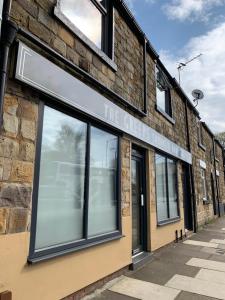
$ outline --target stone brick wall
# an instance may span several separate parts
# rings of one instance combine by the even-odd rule
[[[213,148],[213,140],[211,135],[206,128],[207,127],[202,126],[203,144],[205,147],[205,149],[199,146],[198,133],[198,124],[199,120],[194,112],[188,109],[188,114],[190,129],[191,146],[193,157],[193,169],[194,175],[195,191],[197,206],[197,222],[199,226],[203,225],[208,222],[214,218],[213,204],[213,200],[211,184],[211,172],[214,178],[214,163],[211,156]],[[200,159],[206,163],[206,176],[207,202],[203,202],[203,189],[201,176]]]
[[[131,206],[131,155],[131,143],[130,141],[126,139],[122,139],[121,142],[121,167],[122,171],[121,175],[122,195],[121,193],[122,211],[122,216],[126,217],[130,216]]]
[[[11,17],[16,23],[36,36],[69,60],[87,72],[108,88],[119,94],[126,100],[138,108],[143,109],[144,102],[143,53],[143,46],[115,8],[114,15],[115,19],[114,50],[115,62],[118,68],[117,73],[84,44],[61,22],[54,16],[53,11],[57,0],[12,0]],[[7,83],[7,94],[5,99],[3,133],[1,140],[0,166],[1,186],[1,198],[2,232],[7,232],[11,213],[10,208],[19,208],[20,216],[23,212],[26,217],[21,217],[26,227],[29,222],[23,220],[28,219],[30,208],[31,191],[33,176],[33,167],[36,129],[38,114],[38,96],[28,88],[23,88],[12,80]],[[187,150],[186,126],[185,121],[185,105],[183,101],[175,90],[171,90],[173,117],[175,124],[171,123],[155,109],[156,99],[155,61],[148,52],[147,57],[147,117],[141,118],[145,123]],[[196,191],[199,214],[210,214],[212,204],[202,205],[202,192],[199,165],[199,158],[207,162],[207,186],[209,194],[211,193],[210,178],[209,148],[204,151],[199,148],[197,138],[197,126],[195,113],[189,109],[189,118],[194,171],[196,186]],[[122,203],[123,215],[129,215],[130,208],[128,186],[130,165],[128,165],[131,145],[123,141],[122,148],[126,156],[123,160],[122,171],[122,182],[125,191],[122,197]],[[14,204],[15,193],[26,199]],[[210,143],[210,138],[206,137],[206,144]],[[222,185],[221,180],[221,193],[225,195]],[[142,117],[130,112],[138,118]],[[6,186],[10,185],[10,189]]]
[[[175,125],[170,122],[161,114],[155,108],[157,103],[156,96],[156,90],[155,69],[156,65],[152,58],[147,54],[147,91],[148,99],[147,103],[148,111],[148,117],[145,121],[153,128],[162,134],[182,147],[187,149],[187,139],[185,119],[185,104],[177,93],[173,88],[171,91],[171,97],[173,118],[175,121]]]
[[[223,159],[223,150],[219,143],[216,142],[215,145],[216,158],[217,158],[216,164],[216,168],[219,172],[218,184],[219,192],[219,201],[225,203],[225,181]]]
[[[0,233],[12,233],[25,231],[29,228],[33,175],[35,152],[35,147],[36,131],[38,116],[38,107],[35,101],[35,96],[28,93],[20,87],[12,82],[9,82],[4,101],[3,130],[0,139],[0,225]]]
[[[117,10],[115,10],[115,33],[114,37],[115,41],[114,48],[115,46],[115,63],[117,64],[118,68],[115,81],[114,90],[128,101],[134,105],[142,111],[144,107],[144,102],[143,91],[144,87],[143,60],[143,45],[141,45],[137,38],[125,22],[120,16]]]
[[[115,8],[114,14],[114,21],[115,25],[114,30],[114,55],[118,70],[115,72],[92,51],[86,46],[62,23],[53,15],[53,10],[57,0],[44,0],[40,1],[34,0],[21,0],[17,1],[13,0],[11,14],[13,19],[21,26],[40,38],[58,52],[91,75],[104,85],[121,96],[139,109],[143,109],[144,103],[143,50],[143,46]],[[155,62],[151,56],[147,53],[147,77],[148,87],[147,92],[148,98],[147,102],[148,110],[148,117],[141,119],[155,129],[183,147],[186,147],[186,135],[185,122],[179,122],[185,119],[184,103],[180,98],[175,91],[172,91],[172,96],[173,116],[176,122],[174,126],[159,113],[155,110],[156,98],[155,69]]]

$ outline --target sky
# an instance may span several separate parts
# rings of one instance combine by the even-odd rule
[[[179,78],[177,68],[180,62],[184,63],[196,56],[202,54],[201,56],[188,64],[181,72],[181,86],[192,101],[193,98],[191,92],[195,89],[199,89],[203,91],[204,95],[204,99],[200,101],[197,107],[203,121],[207,123],[212,131],[216,133],[225,131],[225,0],[125,0],[142,29],[160,56],[161,60],[167,68],[173,77]]]

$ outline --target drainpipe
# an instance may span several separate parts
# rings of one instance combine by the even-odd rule
[[[11,0],[5,0],[3,5],[2,18],[1,38],[0,51],[0,128],[2,128],[3,120],[3,106],[5,90],[7,74],[8,61],[9,55],[10,46],[11,46],[15,38],[18,29],[17,25],[13,22],[9,20],[9,17],[11,5]]]
[[[193,231],[196,232],[197,232],[197,217],[196,200],[195,188],[194,179],[193,167],[194,166],[190,165],[187,167],[189,168],[189,172],[191,183],[192,201],[192,205],[193,205],[192,209],[193,215]],[[191,152],[191,148],[190,137],[189,128],[188,111],[188,106],[187,99],[185,99],[185,119],[186,125],[187,139],[187,143],[188,151]]]
[[[218,216],[221,217],[220,209],[219,200],[219,190],[217,178],[216,171],[216,158],[215,143],[215,139],[213,136],[213,156],[214,160],[213,158],[214,162],[214,173],[216,185],[216,192],[217,200],[218,212]]]

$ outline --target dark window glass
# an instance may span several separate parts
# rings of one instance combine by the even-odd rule
[[[156,187],[157,209],[157,216],[158,222],[161,222],[178,217],[179,216],[178,211],[178,203],[177,180],[177,166],[175,161],[166,157],[162,155],[156,154],[155,160],[156,164]]]
[[[44,250],[80,242],[88,243],[90,238],[114,233],[119,230],[118,225],[118,153],[118,137],[114,135],[99,129],[56,110],[46,106],[44,111],[39,181],[35,245],[34,247],[36,251]],[[89,159],[87,159],[87,153],[91,153]]]
[[[170,89],[167,79],[165,75],[160,69],[156,67],[156,90],[157,106],[162,110],[168,114],[170,116],[172,116],[171,102],[171,98]]]

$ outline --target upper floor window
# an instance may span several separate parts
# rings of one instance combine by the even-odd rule
[[[170,89],[170,85],[166,76],[157,66],[156,69],[156,93],[157,103],[157,107],[170,116],[172,116],[171,97]]]
[[[203,131],[202,124],[200,120],[197,120],[197,126],[198,142],[199,146],[204,150],[206,149],[204,145]]]
[[[81,39],[93,49],[93,47],[103,51],[112,59],[112,8],[111,1],[107,0],[99,1],[101,0],[78,0],[74,1],[68,0],[58,0],[57,6],[55,10],[55,14],[62,21]]]

